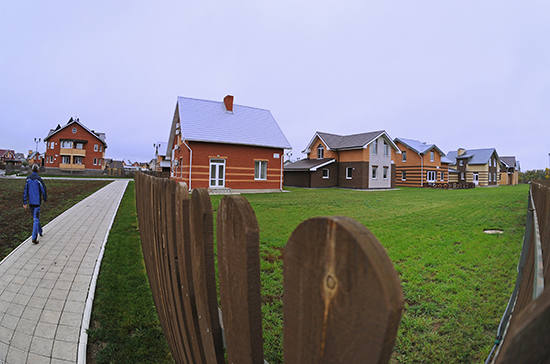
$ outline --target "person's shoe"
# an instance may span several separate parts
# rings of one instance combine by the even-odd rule
[[[43,237],[43,233],[39,233],[40,237]]]
[[[38,239],[33,239],[32,242],[34,244],[38,244],[39,243]]]

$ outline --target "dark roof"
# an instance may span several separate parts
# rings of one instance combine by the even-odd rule
[[[284,165],[284,171],[308,171],[315,170],[320,167],[324,165],[330,164],[336,160],[328,158],[324,158],[322,159],[305,159],[299,160],[295,162]]]
[[[502,156],[501,158],[500,156],[500,161],[507,165],[509,167],[516,167],[516,160],[515,156]]]
[[[362,147],[367,144],[385,131],[378,131],[356,134],[342,136],[323,132],[316,132],[326,144],[328,148],[333,149],[344,149],[357,148]]]
[[[97,132],[93,130],[88,129],[87,127],[80,122],[78,118],[74,119],[71,117],[65,126],[61,127],[59,123],[55,129],[50,129],[47,136],[44,139],[44,141],[47,141],[51,136],[75,123],[81,126],[82,127],[91,134],[97,138],[107,147],[105,133]]]
[[[447,158],[451,160],[453,165],[456,164],[456,159],[460,159],[469,158],[468,164],[473,164],[471,165],[479,164],[483,165],[488,163],[493,153],[497,153],[495,148],[486,148],[484,149],[471,149],[465,150],[464,154],[460,156],[457,155],[457,151],[451,151],[447,153]]]

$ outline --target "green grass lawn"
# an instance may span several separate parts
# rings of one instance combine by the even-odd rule
[[[159,323],[146,274],[142,253],[136,213],[135,192],[135,185],[132,180],[128,185],[109,235],[98,279],[91,320],[87,358],[88,363],[173,363],[166,341]]]
[[[262,308],[266,359],[271,363],[282,363],[282,251],[292,231],[305,219],[316,216],[340,215],[352,217],[371,230],[387,250],[400,276],[406,302],[393,357],[394,361],[406,363],[421,362],[479,362],[485,359],[494,341],[497,326],[513,289],[524,229],[527,201],[528,185],[466,190],[442,190],[403,188],[397,191],[367,192],[338,189],[291,189],[291,193],[247,195],[259,221],[261,258]],[[483,228],[503,228],[504,235],[485,235]],[[216,210],[220,197],[216,196],[212,201]]]
[[[400,276],[406,302],[392,361],[405,363],[422,362],[429,363],[480,362],[485,359],[494,341],[497,326],[512,291],[521,247],[526,212],[528,185],[452,191],[406,188],[397,191],[367,192],[338,189],[291,189],[290,193],[247,195],[260,223],[262,304],[265,357],[270,364],[282,362],[282,251],[292,231],[305,219],[316,216],[339,215],[352,217],[369,228],[386,248]],[[168,350],[159,326],[145,273],[136,222],[133,183],[130,183],[110,235],[99,279],[93,313],[94,325],[90,339],[97,362],[150,362],[161,363],[169,361]],[[484,228],[502,228],[504,235],[485,235]],[[213,196],[212,201],[216,212],[221,196]]]

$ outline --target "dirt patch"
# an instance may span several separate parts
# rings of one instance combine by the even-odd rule
[[[19,179],[14,180],[6,179],[0,179],[0,261],[22,242],[32,234],[32,217],[29,212],[22,208],[23,202],[23,192],[25,184],[25,180]],[[76,203],[111,182],[109,181],[44,180],[48,194],[48,201],[43,204],[41,208],[41,224],[45,225],[61,213]]]

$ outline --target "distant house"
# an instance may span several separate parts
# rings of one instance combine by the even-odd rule
[[[170,158],[167,152],[168,143],[164,142],[159,142],[155,144],[155,158],[151,162],[151,167],[153,171],[160,172],[170,172],[171,166]]]
[[[460,148],[456,151],[451,151],[447,153],[447,157],[451,162],[449,166],[451,171],[449,182],[473,182],[475,185],[484,186],[498,185],[500,174],[500,164],[499,157],[495,148],[475,149],[468,149]]]
[[[44,140],[46,144],[45,161],[45,166],[47,170],[60,170],[64,171],[83,170],[100,170],[104,169],[104,162],[105,150],[107,147],[105,134],[97,132],[89,129],[80,122],[78,118],[72,118],[63,126],[58,125],[55,129],[51,129]]]
[[[269,110],[233,104],[234,97],[228,94],[222,102],[182,97],[178,97],[170,132],[166,153],[171,162],[171,178],[188,184],[189,189],[196,188],[277,191],[282,189],[284,150],[292,148]]]
[[[500,179],[499,184],[504,185],[515,185],[519,183],[519,172],[520,170],[519,165],[519,161],[516,161],[516,156],[501,156],[500,159]]]
[[[44,158],[42,154],[38,152],[30,150],[29,149],[28,155],[26,159],[27,163],[30,165],[36,164],[40,166],[44,166]]]
[[[289,186],[310,187],[340,187],[362,189],[391,188],[393,184],[393,175],[395,171],[394,161],[400,150],[384,130],[350,135],[339,135],[316,131],[303,153],[307,153],[307,158],[285,165],[285,185]]]
[[[18,159],[14,150],[6,149],[0,149],[0,167],[4,168],[9,165],[12,166],[19,166],[22,162]]]
[[[445,183],[449,181],[448,167],[451,161],[446,158],[444,152],[434,144],[428,144],[417,140],[402,138],[396,138],[394,141],[401,151],[401,156],[395,161],[396,169],[395,184],[398,186],[406,186],[421,187],[438,183]]]

